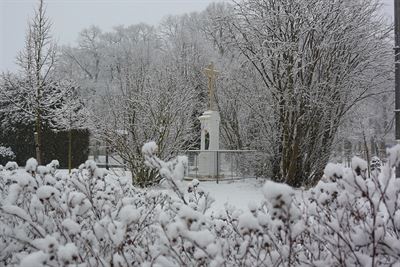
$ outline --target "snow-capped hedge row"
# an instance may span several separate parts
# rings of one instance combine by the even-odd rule
[[[374,172],[369,179],[365,170],[366,163],[356,158],[352,170],[331,164],[326,167],[324,180],[315,187],[308,190],[295,190],[286,185],[268,182],[264,186],[265,202],[250,205],[244,212],[231,207],[216,214],[205,213],[214,200],[201,189],[201,185],[197,180],[186,186],[181,182],[188,162],[182,156],[171,162],[164,162],[155,156],[156,147],[153,142],[143,146],[146,164],[157,169],[176,195],[170,196],[160,191],[140,190],[132,187],[130,181],[110,175],[90,161],[73,172],[71,177],[55,172],[56,162],[46,167],[38,166],[35,160],[29,160],[25,171],[10,167],[1,173],[0,187],[0,265],[19,266],[142,266],[355,266],[395,266],[400,260],[400,180],[393,177],[392,166],[399,161],[400,145],[389,151],[388,165],[382,169],[382,173]]]

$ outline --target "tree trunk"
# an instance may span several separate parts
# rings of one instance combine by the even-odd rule
[[[41,122],[39,110],[37,110],[37,113],[35,125],[35,130],[34,137],[36,153],[36,159],[39,165],[43,164],[42,163],[42,151],[41,134],[42,136],[41,129]]]
[[[72,165],[72,129],[69,129],[68,140],[69,138],[68,143],[68,165],[69,173],[68,171],[69,175],[71,173]]]

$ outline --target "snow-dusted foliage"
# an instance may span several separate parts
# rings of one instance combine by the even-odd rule
[[[36,159],[29,159],[24,170],[18,170],[15,164],[10,163],[6,170],[1,173],[0,192],[1,201],[0,212],[0,265],[41,266],[64,266],[77,263],[86,266],[136,266],[149,265],[153,262],[161,266],[186,262],[195,263],[194,253],[200,254],[200,249],[187,252],[187,256],[181,255],[181,244],[176,242],[176,237],[185,232],[188,236],[188,240],[196,239],[202,246],[213,240],[213,234],[207,229],[206,218],[203,214],[207,209],[212,201],[210,197],[198,188],[198,184],[193,184],[193,191],[185,195],[185,188],[181,182],[187,163],[184,157],[166,163],[153,156],[154,146],[150,144],[143,148],[144,153],[152,164],[159,166],[160,173],[177,193],[177,197],[172,197],[157,191],[142,191],[134,188],[128,179],[111,176],[107,171],[97,167],[95,162],[89,160],[69,176],[56,171],[57,161],[52,162],[46,166],[38,166]],[[189,229],[183,230],[188,227],[187,223],[194,224]]]
[[[227,205],[225,211],[211,213],[208,209],[214,200],[201,189],[201,183],[194,179],[189,185],[182,182],[188,159],[181,157],[166,163],[153,155],[157,150],[156,143],[147,143],[142,150],[147,165],[158,170],[165,183],[176,194],[172,196],[160,190],[141,190],[134,188],[128,179],[114,177],[98,167],[93,161],[88,161],[68,177],[48,167],[38,166],[34,160],[29,160],[25,170],[7,169],[1,172],[0,240],[0,265],[21,266],[66,266],[71,264],[81,266],[298,266],[392,266],[400,261],[400,215],[398,205],[400,201],[400,179],[395,179],[392,168],[400,159],[400,145],[389,151],[388,163],[380,172],[372,172],[369,179],[362,171],[366,162],[355,158],[353,169],[344,169],[339,165],[328,165],[324,172],[325,179],[309,190],[296,190],[285,184],[266,182],[263,188],[265,199],[260,203],[249,203],[247,210],[239,210]]]
[[[0,146],[0,157],[15,158],[15,154],[14,153],[10,147]]]

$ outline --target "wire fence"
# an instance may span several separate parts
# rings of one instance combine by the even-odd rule
[[[217,181],[218,182],[222,180],[234,180],[250,178],[256,178],[261,177],[262,171],[265,167],[265,154],[266,153],[254,150],[190,150],[183,152],[188,158],[188,171],[185,177],[187,179],[193,179]]]
[[[93,146],[89,146],[89,157],[88,159],[94,160],[97,164],[98,167],[105,168],[108,170],[111,169],[122,169],[126,170],[127,168],[126,164],[123,159],[114,152],[112,152],[110,148],[106,146],[96,145],[91,145]]]
[[[189,180],[193,179],[214,181],[218,182],[224,180],[238,180],[242,179],[263,177],[266,167],[266,153],[264,152],[253,150],[187,150],[180,153],[186,155],[188,158],[188,170],[184,178]],[[117,155],[113,153],[105,146],[96,145],[90,147],[90,154],[89,158],[95,161],[99,167],[105,168],[111,170],[127,170],[125,162]]]

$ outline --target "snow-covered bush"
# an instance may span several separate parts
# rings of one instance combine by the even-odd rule
[[[15,154],[12,150],[11,147],[7,147],[3,146],[0,145],[0,159],[3,164],[5,164],[2,162],[6,162],[10,160],[15,160]]]
[[[371,160],[370,166],[371,172],[381,172],[382,163],[380,159],[378,158],[380,157],[374,156],[373,156]]]
[[[369,179],[363,171],[366,163],[356,158],[352,169],[345,169],[339,165],[328,165],[325,171],[325,179],[309,190],[296,190],[284,184],[266,182],[263,188],[265,200],[260,203],[249,203],[247,210],[240,210],[228,205],[224,211],[210,212],[209,208],[213,201],[212,197],[201,188],[201,182],[194,180],[188,184],[182,181],[188,163],[184,156],[166,163],[154,155],[158,147],[153,143],[147,143],[142,150],[146,165],[158,171],[169,191],[134,188],[128,179],[113,176],[89,160],[69,176],[53,171],[48,167],[36,166],[31,159],[26,170],[9,168],[1,172],[0,187],[0,265],[21,266],[66,266],[71,264],[81,266],[298,266],[392,266],[400,261],[400,179],[395,178],[392,169],[400,160],[400,145],[389,150],[388,164],[380,172],[372,172]]]
[[[11,148],[9,147],[0,146],[0,155],[1,157],[10,158],[12,159],[15,158],[15,155]]]
[[[55,161],[46,166],[38,166],[36,159],[29,159],[25,170],[15,168],[14,164],[7,164],[11,167],[1,173],[0,238],[0,265],[41,266],[66,266],[70,264],[81,264],[85,266],[140,266],[153,263],[164,266],[170,263],[195,262],[194,253],[201,254],[197,249],[186,256],[182,255],[181,244],[176,242],[176,234],[180,235],[185,227],[191,226],[186,232],[188,240],[196,239],[198,243],[206,233],[208,239],[200,244],[205,245],[213,235],[207,229],[205,213],[211,202],[211,198],[197,187],[192,193],[186,195],[184,186],[181,181],[187,164],[186,158],[182,157],[170,162],[166,163],[148,154],[153,164],[158,164],[160,173],[177,194],[174,198],[158,191],[147,191],[136,189],[128,179],[109,175],[107,171],[97,167],[94,161],[88,161],[72,172],[71,176],[54,171],[57,165]]]

